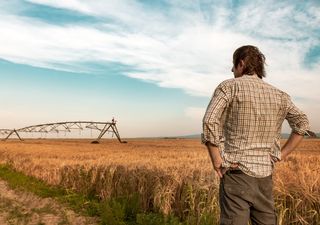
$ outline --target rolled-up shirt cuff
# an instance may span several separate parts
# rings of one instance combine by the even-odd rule
[[[305,136],[310,136],[309,131],[310,131],[308,127],[306,128],[300,128],[296,127],[292,129],[293,132],[300,135],[304,136],[307,135]]]
[[[317,136],[314,132],[310,130],[306,130],[306,133],[303,135],[310,137],[317,137]]]
[[[203,134],[205,133],[201,133],[201,143],[207,145],[209,143],[215,146],[219,146],[219,140],[215,139],[217,138],[212,137],[208,137],[205,135]]]

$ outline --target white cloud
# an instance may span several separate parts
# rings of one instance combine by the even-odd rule
[[[25,0],[28,2],[50,6],[58,8],[67,9],[68,9],[85,13],[90,14],[95,13],[85,4],[81,3],[81,1],[75,0],[62,1],[56,0]]]
[[[186,2],[183,8],[176,2],[167,2],[172,6],[164,11],[148,8],[141,3],[127,0],[117,1],[83,1],[79,0],[65,1],[41,0],[29,0],[28,2],[66,9],[97,17],[106,22],[97,27],[85,25],[69,26],[48,24],[39,20],[20,16],[12,11],[6,12],[0,9],[0,23],[1,35],[0,58],[15,62],[56,69],[90,72],[93,68],[78,67],[81,63],[91,61],[102,62],[119,62],[136,68],[135,72],[129,72],[124,75],[154,83],[162,87],[179,88],[185,90],[189,95],[210,96],[215,86],[224,79],[231,78],[231,59],[233,51],[238,47],[245,44],[257,45],[267,57],[268,69],[268,76],[267,81],[284,90],[294,97],[305,99],[310,103],[306,106],[311,113],[316,115],[318,109],[312,106],[320,102],[320,95],[318,87],[320,80],[320,65],[315,66],[311,69],[303,66],[304,56],[310,47],[319,44],[319,38],[315,35],[320,19],[319,6],[308,3],[304,10],[297,10],[294,5],[277,1],[269,2],[261,1],[250,2],[235,13],[231,7],[229,10],[228,4],[202,0],[201,2],[215,7],[203,8],[197,7],[194,1]],[[188,112],[193,112],[191,107]]]

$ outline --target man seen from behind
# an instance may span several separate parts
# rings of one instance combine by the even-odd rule
[[[263,81],[265,74],[265,57],[257,47],[248,45],[238,48],[233,55],[233,64],[232,71],[235,77],[220,83],[215,90],[203,119],[203,130],[202,141],[207,146],[214,169],[220,178],[219,197],[221,213],[220,218],[220,224],[247,225],[249,220],[254,225],[277,225],[277,219],[274,207],[272,174],[275,162],[284,160],[298,145],[309,129],[309,123],[306,115],[293,104],[288,94]],[[286,118],[292,130],[291,135],[282,148],[280,147],[281,125]]]

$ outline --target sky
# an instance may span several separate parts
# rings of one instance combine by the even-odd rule
[[[303,1],[297,0],[279,1],[219,0],[119,0],[115,1],[99,0],[92,1],[78,0],[0,0],[0,93],[1,97],[0,118],[1,128],[18,128],[37,124],[66,121],[111,121],[112,117],[116,119],[120,135],[124,137],[178,136],[201,133],[202,118],[215,87],[224,80],[231,78],[232,56],[235,49],[243,45],[255,45],[266,55],[267,75],[265,81],[288,93],[298,107],[307,114],[313,131],[320,132],[320,88],[320,1],[316,0]],[[284,124],[282,132],[290,132],[288,125]]]

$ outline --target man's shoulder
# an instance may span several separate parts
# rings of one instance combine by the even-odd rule
[[[289,95],[284,91],[265,81],[263,81],[264,85],[265,85],[271,89],[286,97],[289,97]]]
[[[252,80],[245,79],[245,77],[241,77],[239,78],[233,78],[227,79],[221,82],[217,87],[218,88],[222,88],[239,86],[244,85],[248,82],[255,82]],[[273,90],[273,91],[277,92],[282,95],[287,97],[291,97],[286,92],[265,81],[260,79],[261,78],[257,78],[259,82],[256,80],[255,84],[259,83],[264,86],[268,88]]]
[[[239,90],[241,89],[245,89],[249,86],[255,86],[258,90],[262,90],[262,89],[271,91],[274,95],[275,94],[281,98],[281,99],[286,100],[290,99],[290,95],[288,94],[284,91],[259,78],[253,79],[245,79],[249,77],[238,77],[240,78],[235,78],[227,79],[223,81],[217,86],[216,90],[229,90],[229,92],[236,93],[238,89]]]
[[[235,89],[233,88],[244,86],[250,82],[250,81],[242,77],[238,77],[240,78],[235,78],[227,79],[221,82],[217,87],[218,88],[226,88]]]
[[[230,78],[232,79],[228,79],[223,81],[217,86],[218,88],[221,87],[225,87],[232,86],[236,83],[236,79],[234,78]]]

